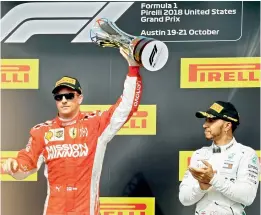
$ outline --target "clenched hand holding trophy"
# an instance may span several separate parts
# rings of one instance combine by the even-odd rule
[[[168,59],[168,49],[165,43],[151,38],[140,36],[134,36],[126,33],[121,30],[117,27],[115,23],[105,18],[101,18],[96,21],[90,32],[90,37],[93,42],[102,47],[123,48],[125,52],[137,62],[145,68],[150,71],[156,71],[161,69],[166,63]]]

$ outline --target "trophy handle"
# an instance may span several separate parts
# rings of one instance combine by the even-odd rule
[[[135,36],[128,34],[124,32],[116,26],[116,24],[105,18],[101,18],[96,21],[94,26],[90,31],[90,37],[91,41],[103,47],[111,47],[118,48],[122,47],[126,49],[129,48],[129,45],[134,38],[135,40]]]

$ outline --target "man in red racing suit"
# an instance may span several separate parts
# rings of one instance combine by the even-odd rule
[[[45,162],[45,173],[48,183],[48,187],[47,196],[44,208],[44,215],[99,215],[99,184],[104,156],[107,144],[128,120],[138,108],[140,102],[142,90],[142,81],[139,72],[139,66],[129,58],[125,56],[129,63],[129,71],[124,84],[124,90],[122,95],[115,104],[110,107],[110,109],[102,113],[97,112],[92,114],[84,113],[80,111],[72,118],[66,121],[59,115],[54,119],[35,126],[31,129],[29,142],[25,149],[21,150],[15,160],[11,159],[3,164],[2,168],[16,179],[22,179],[38,170],[42,162]],[[77,90],[77,86],[67,80],[69,83],[63,83],[63,86]],[[20,167],[17,172],[12,171],[12,165]],[[68,94],[61,94],[61,98],[71,99]],[[64,110],[69,107],[63,106]]]

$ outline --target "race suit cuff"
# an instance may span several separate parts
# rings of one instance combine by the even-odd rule
[[[218,183],[219,179],[218,175],[216,174],[214,174],[214,176],[209,183],[209,184],[213,186]]]
[[[140,67],[138,66],[129,66],[129,69],[128,76],[133,77],[137,77],[139,75],[139,71]]]
[[[193,188],[194,192],[197,193],[204,194],[208,191],[206,190],[202,190],[199,185],[200,184],[196,184]]]

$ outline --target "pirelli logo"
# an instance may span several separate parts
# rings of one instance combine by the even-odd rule
[[[101,197],[100,199],[100,203],[101,215],[155,215],[155,199],[153,198],[123,198]]]
[[[39,87],[39,60],[37,59],[1,59],[1,89],[38,89]]]
[[[191,158],[194,151],[180,151],[179,154],[179,181],[183,181],[182,180],[187,169],[190,163]],[[261,154],[259,150],[256,150],[256,152],[259,158],[259,162],[261,162],[260,154],[261,156]],[[260,182],[261,180],[261,174],[260,176]]]
[[[247,88],[260,87],[260,57],[236,57],[234,58],[185,58],[181,59],[181,76],[180,87],[183,88]]]
[[[37,173],[35,173],[27,177],[26,179],[22,180],[15,180],[14,178],[7,174],[3,174],[1,171],[0,177],[0,181],[21,181],[19,182],[24,181],[37,181]],[[1,165],[6,159],[11,158],[16,158],[18,153],[18,151],[1,151],[1,159],[0,157]]]
[[[156,135],[156,105],[140,105],[137,112],[135,112],[131,118],[129,120],[121,129],[117,134],[118,135]],[[85,112],[89,112],[91,113],[97,111],[102,111],[100,112],[107,110],[112,106],[110,105],[81,105],[81,111]]]

